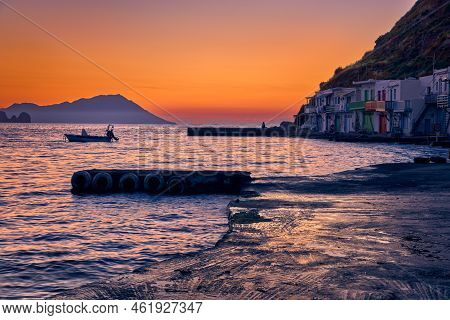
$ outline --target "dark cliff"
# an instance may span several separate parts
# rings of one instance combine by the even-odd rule
[[[433,73],[433,61],[436,69],[444,68],[450,65],[450,0],[418,0],[409,12],[397,22],[391,31],[381,36],[376,40],[374,49],[368,52],[357,62],[344,68],[337,68],[335,73],[329,81],[321,84],[321,89],[351,85],[353,81],[368,79],[401,79],[409,77],[417,77]]]

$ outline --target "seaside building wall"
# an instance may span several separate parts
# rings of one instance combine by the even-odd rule
[[[414,135],[423,135],[427,136],[432,135],[447,136],[450,134],[449,97],[449,91],[450,67],[443,69],[435,70],[432,76],[423,77],[419,79],[425,92],[424,99],[424,108],[419,114],[414,124],[413,131]]]
[[[425,104],[424,98],[426,90],[419,79],[407,79],[405,80],[390,80],[388,85],[387,94],[386,109],[389,121],[389,132],[393,135],[402,135],[409,136],[411,135],[415,120],[423,109]]]

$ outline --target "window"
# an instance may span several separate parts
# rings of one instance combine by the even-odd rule
[[[393,89],[393,100],[396,101],[397,99],[397,89]]]
[[[381,101],[382,100],[381,97],[382,99],[381,95],[381,91],[378,91],[377,93],[377,97],[378,99],[376,100]]]

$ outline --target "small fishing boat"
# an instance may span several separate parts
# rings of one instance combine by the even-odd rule
[[[107,130],[106,128],[105,136],[95,136],[89,135],[85,129],[82,129],[81,135],[69,134],[64,134],[65,138],[68,142],[84,142],[82,143],[91,142],[108,142],[117,141],[120,139],[116,137],[115,137],[113,132],[114,128],[114,126],[112,125],[108,125]]]
[[[104,136],[86,136],[70,134],[65,134],[64,136],[66,137],[68,142],[112,142],[112,138]]]

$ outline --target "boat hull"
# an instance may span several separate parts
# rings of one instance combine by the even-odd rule
[[[112,138],[104,136],[83,136],[79,135],[65,134],[65,136],[69,142],[80,142],[84,143],[91,142],[112,142]]]

